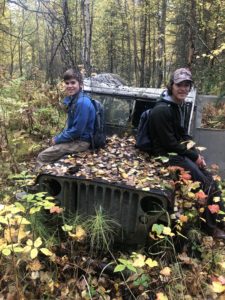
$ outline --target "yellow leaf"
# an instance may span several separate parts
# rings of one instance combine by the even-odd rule
[[[187,194],[190,199],[195,199],[196,197],[194,193],[192,192],[188,192],[188,194]]]
[[[40,251],[47,256],[52,256],[53,254],[51,251],[46,248],[40,248]]]
[[[18,246],[19,247],[14,247],[13,250],[16,254],[17,253],[23,252],[24,249],[23,248]]]
[[[9,256],[11,254],[11,250],[7,248],[6,248],[2,250],[2,254],[6,256]]]
[[[160,292],[156,294],[156,298],[157,296],[156,300],[168,300],[168,297],[164,294],[161,292]]]
[[[40,211],[41,209],[40,205],[39,207],[32,207],[29,212],[31,215],[35,213]]]
[[[20,228],[18,229],[12,228],[14,227],[6,228],[4,231],[4,237],[7,241],[9,243],[19,242],[29,234],[29,232],[25,232],[24,230],[24,226],[20,226]]]
[[[74,234],[70,232],[68,232],[69,236],[70,236],[76,240],[78,241],[82,241],[84,240],[86,236],[86,232],[85,231],[82,227],[83,226],[78,225],[76,228],[76,233]]]
[[[4,230],[4,236],[5,240],[9,243],[13,243],[15,240],[16,236],[15,232],[16,234],[16,232],[15,228],[11,227],[7,228]]]
[[[28,246],[33,246],[33,241],[30,239],[28,239],[26,243]]]
[[[125,173],[122,173],[121,176],[125,179],[129,178],[127,177],[129,176]]]
[[[21,212],[25,212],[25,208],[21,203],[17,202],[14,203],[17,208],[20,209]]]
[[[71,226],[66,224],[62,226],[63,231],[70,231],[74,228]]]
[[[41,238],[39,237],[35,240],[34,245],[34,247],[37,248],[41,246],[42,242]]]
[[[200,152],[206,150],[208,148],[204,147],[198,146],[200,147],[196,147],[196,149],[200,151]]]
[[[163,234],[165,235],[174,236],[174,233],[171,232],[171,228],[169,227],[164,227],[163,230]]]
[[[153,260],[150,258],[149,258],[145,261],[145,265],[146,264],[151,268],[158,266],[158,265],[157,261]]]
[[[137,254],[134,260],[133,259],[133,264],[131,264],[135,267],[143,267],[145,264],[145,258],[146,258],[145,256],[141,254]]]
[[[37,257],[38,253],[38,252],[37,248],[33,248],[30,253],[31,260],[32,259],[33,259]]]
[[[30,247],[32,246],[26,246],[23,248],[23,252],[26,253],[30,252],[32,248]]]
[[[213,202],[216,202],[214,203],[219,202],[220,202],[221,198],[220,200],[220,197],[213,197]]]
[[[225,269],[225,262],[220,263],[218,264],[221,265],[222,268]]]
[[[221,293],[225,291],[225,286],[223,285],[219,282],[214,281],[213,283],[212,281],[212,290],[216,293]]]
[[[7,244],[6,240],[4,238],[0,238],[0,252],[4,247],[5,249],[5,247]]]
[[[200,217],[199,219],[203,221],[205,224],[206,222],[206,220],[204,218]]]
[[[26,228],[24,226],[20,226],[20,228],[18,230],[18,242],[19,242],[29,235],[30,231],[25,231],[24,229]]]
[[[8,222],[6,218],[2,216],[0,216],[0,223],[4,224],[8,224]]]
[[[166,276],[170,276],[171,272],[171,268],[167,267],[163,268],[160,272],[160,274]]]
[[[187,146],[186,146],[188,150],[194,147],[196,143],[194,141],[190,140],[189,142],[188,140]]]
[[[9,256],[11,254],[11,250],[7,248],[6,248],[2,250],[2,254],[6,256]]]
[[[15,218],[17,222],[17,224],[22,225],[27,225],[31,223],[25,218],[21,216],[17,215],[16,217],[15,215]]]

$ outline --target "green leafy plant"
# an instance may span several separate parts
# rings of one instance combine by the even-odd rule
[[[142,274],[140,277],[134,280],[133,285],[138,287],[141,286],[145,288],[148,288],[150,282],[150,278],[149,275],[145,274]]]
[[[133,272],[137,272],[137,270],[133,265],[132,261],[120,258],[117,260],[121,263],[119,264],[115,267],[114,272],[121,272],[125,270],[126,268],[131,271]]]

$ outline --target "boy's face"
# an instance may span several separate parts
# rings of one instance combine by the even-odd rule
[[[65,89],[66,92],[68,96],[71,96],[78,93],[80,91],[81,87],[80,83],[75,79],[72,79],[64,81]]]
[[[172,96],[175,101],[179,104],[183,102],[187,96],[190,91],[191,87],[191,85],[190,81],[186,81],[186,80],[176,84],[174,83],[172,86]]]

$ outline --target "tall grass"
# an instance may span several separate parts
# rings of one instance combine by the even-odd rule
[[[104,252],[108,251],[111,244],[113,243],[115,235],[116,235],[118,227],[120,226],[117,222],[108,216],[104,213],[102,207],[100,206],[99,208],[95,210],[95,215],[91,216],[85,223],[85,227],[88,233],[89,238],[90,250],[92,253],[97,252]]]

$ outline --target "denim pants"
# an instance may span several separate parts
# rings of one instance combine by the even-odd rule
[[[207,202],[207,206],[215,203],[213,203],[213,198],[217,196],[218,197],[220,197],[221,201],[216,203],[220,206],[220,210],[224,211],[225,213],[225,208],[223,200],[221,199],[221,192],[218,187],[217,183],[213,178],[211,173],[204,168],[199,168],[198,165],[188,158],[184,156],[176,155],[178,156],[171,157],[168,163],[172,166],[179,166],[183,168],[187,171],[189,171],[193,181],[197,181],[201,182],[201,187],[204,192],[208,195]],[[203,217],[205,218],[206,222],[205,226],[208,231],[213,231],[217,225],[216,219],[217,220],[222,220],[224,216],[222,215],[212,214],[209,210],[206,206]],[[204,228],[204,223],[203,226]]]

